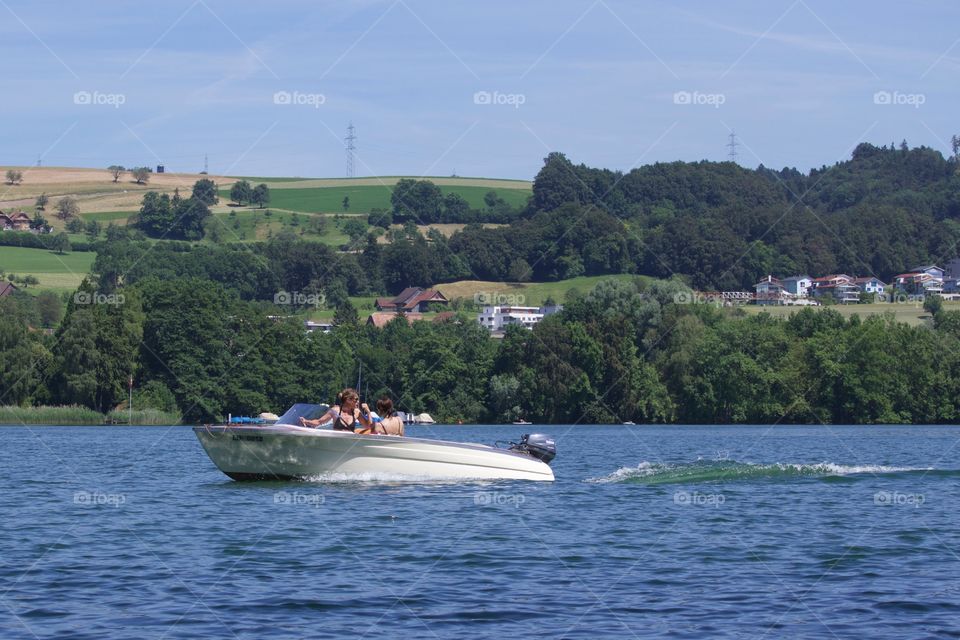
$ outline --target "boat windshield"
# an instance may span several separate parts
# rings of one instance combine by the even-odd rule
[[[298,403],[289,408],[277,421],[276,424],[281,425],[292,425],[299,426],[299,420],[301,417],[307,419],[315,419],[321,416],[328,411],[329,406],[325,404],[306,404]]]

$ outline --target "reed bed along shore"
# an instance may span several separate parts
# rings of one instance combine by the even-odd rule
[[[78,425],[128,424],[135,425],[177,425],[182,420],[180,414],[152,409],[135,410],[131,413],[125,410],[113,411],[105,415],[89,408],[73,405],[67,406],[40,406],[32,407],[10,406],[0,406],[0,425]]]

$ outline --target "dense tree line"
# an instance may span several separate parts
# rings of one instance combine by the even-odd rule
[[[382,330],[357,324],[355,314],[329,334],[305,334],[299,321],[271,319],[261,303],[242,300],[237,293],[202,277],[148,278],[123,289],[123,298],[104,298],[89,281],[80,288],[54,336],[34,330],[27,303],[17,295],[0,300],[0,391],[4,403],[76,403],[104,411],[123,401],[128,376],[135,376],[135,406],[180,410],[188,421],[214,421],[230,414],[280,411],[296,401],[329,401],[338,388],[354,384],[362,365],[365,395],[391,393],[404,411],[428,411],[442,421],[505,421],[522,416],[538,422],[582,423],[639,422],[721,423],[940,423],[960,420],[960,312],[939,310],[931,326],[909,326],[884,316],[847,320],[832,310],[803,310],[784,320],[765,315],[749,316],[708,305],[678,303],[689,290],[680,281],[602,281],[591,293],[568,300],[565,310],[532,329],[511,328],[503,339],[494,339],[467,314],[444,323],[393,321]]]
[[[224,245],[195,245],[184,242],[152,243],[132,240],[101,243],[93,268],[101,290],[108,291],[151,277],[166,279],[196,277],[212,280],[237,293],[241,299],[272,301],[278,292],[325,293],[329,299],[332,290],[343,290],[345,295],[376,295],[386,291],[397,292],[412,284],[425,285],[471,277],[469,266],[451,250],[445,238],[436,231],[423,236],[415,228],[404,234],[400,234],[389,244],[381,245],[370,235],[358,253],[340,252],[326,245],[300,239],[290,233],[279,234],[268,242]]]
[[[449,223],[500,223],[507,224],[519,218],[522,211],[513,208],[492,190],[485,194],[484,201],[485,209],[472,209],[468,201],[460,194],[453,192],[444,195],[440,188],[430,180],[399,179],[391,191],[391,209],[387,211],[373,211],[369,223],[385,227],[385,223],[404,224],[410,222],[418,224]]]
[[[632,260],[635,272],[658,276],[685,274],[696,287],[726,289],[750,288],[763,274],[832,273],[872,274],[884,279],[920,263],[945,261],[957,256],[960,231],[960,179],[956,157],[946,159],[937,151],[924,147],[911,149],[905,144],[882,147],[860,143],[849,160],[803,174],[795,169],[771,170],[762,166],[752,171],[729,162],[655,163],[625,173],[572,164],[562,153],[551,153],[534,182],[530,213],[557,212],[570,203],[598,209],[616,218],[644,250]]]

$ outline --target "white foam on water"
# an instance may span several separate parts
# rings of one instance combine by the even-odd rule
[[[732,461],[706,461],[701,459],[696,462],[685,464],[671,464],[643,461],[635,467],[621,467],[607,476],[588,478],[584,482],[597,483],[614,483],[635,480],[673,479],[678,482],[744,479],[761,477],[830,476],[844,476],[862,474],[884,474],[906,472],[933,471],[934,467],[911,467],[880,465],[844,465],[831,462],[815,463],[781,463],[765,464],[743,463]]]

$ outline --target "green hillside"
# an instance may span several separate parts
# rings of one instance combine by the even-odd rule
[[[323,213],[342,212],[343,197],[350,197],[350,213],[366,213],[375,208],[390,209],[392,184],[350,184],[345,181],[333,181],[333,186],[291,186],[293,185],[320,181],[304,181],[299,182],[265,182],[272,188],[269,206],[273,208],[306,213]],[[457,193],[470,203],[471,208],[480,209],[485,208],[484,197],[489,191],[493,191],[511,206],[518,207],[524,206],[531,193],[530,183],[520,182],[521,187],[501,187],[505,181],[490,180],[490,186],[474,184],[464,185],[437,184],[444,194]],[[229,202],[229,189],[220,189],[221,202]],[[474,179],[471,183],[484,182]]]
[[[0,270],[6,274],[35,275],[41,283],[27,291],[43,289],[65,291],[72,291],[80,284],[90,268],[96,256],[95,252],[68,252],[62,255],[50,250],[3,246],[0,250]]]

